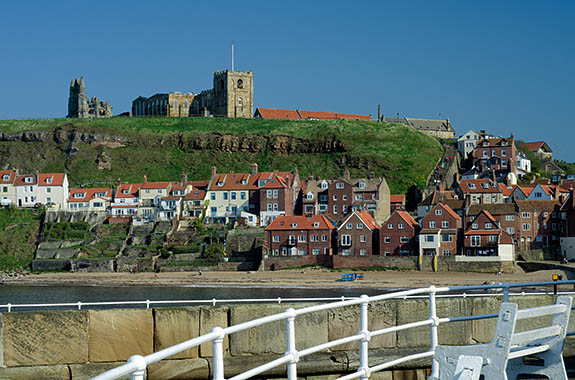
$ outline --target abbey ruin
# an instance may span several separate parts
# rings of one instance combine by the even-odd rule
[[[112,113],[112,107],[108,101],[100,101],[96,96],[89,100],[86,94],[84,78],[83,76],[79,79],[74,79],[70,84],[68,107],[68,118],[100,118],[113,116]]]

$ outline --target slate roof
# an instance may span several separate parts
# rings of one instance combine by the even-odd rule
[[[372,117],[368,115],[362,115],[342,113],[315,111],[293,110],[277,109],[261,108],[257,108],[255,112],[254,117],[260,116],[264,119],[293,120],[350,120],[373,121]]]
[[[395,117],[385,117],[384,120],[389,123],[399,123],[407,125],[419,130],[429,130],[438,131],[453,132],[454,134],[454,129],[452,125],[449,120],[424,119],[418,118],[413,118],[403,117],[399,118]]]
[[[513,203],[501,203],[497,204],[477,204],[471,205],[468,209],[467,214],[468,216],[479,215],[482,210],[488,211],[491,215],[508,215],[516,213],[516,205]]]

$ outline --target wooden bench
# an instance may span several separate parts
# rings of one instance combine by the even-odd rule
[[[572,297],[559,296],[556,304],[519,310],[517,304],[511,303],[502,303],[498,317],[493,341],[488,343],[465,346],[444,346],[440,345],[436,347],[433,359],[439,370],[439,377],[430,377],[429,380],[453,380],[462,376],[462,369],[469,369],[468,374],[473,372],[473,365],[466,365],[465,361],[474,360],[468,357],[480,357],[482,361],[481,374],[484,380],[515,380],[519,374],[534,375],[542,375],[554,380],[568,380],[562,356],[563,345],[566,334],[572,302]],[[547,326],[519,332],[515,331],[517,320],[532,319],[541,325],[540,317],[553,316],[551,324]],[[475,377],[461,377],[470,379]]]

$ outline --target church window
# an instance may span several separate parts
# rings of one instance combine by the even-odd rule
[[[242,87],[243,89],[243,80],[241,79],[240,78],[237,82],[237,87],[241,89]]]
[[[238,98],[238,106],[241,112],[242,110],[243,112],[243,102],[242,98]]]
[[[174,111],[177,112],[178,105],[178,101],[176,100],[175,99],[173,104],[174,106]]]

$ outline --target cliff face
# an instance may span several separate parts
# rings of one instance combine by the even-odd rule
[[[344,168],[349,168],[353,176],[367,176],[371,174],[386,177],[393,192],[404,192],[410,186],[425,179],[431,168],[428,162],[435,162],[441,150],[436,141],[406,127],[394,127],[393,134],[373,129],[331,128],[306,130],[306,125],[296,124],[295,136],[289,128],[285,134],[280,130],[232,133],[223,128],[187,129],[183,131],[165,131],[133,130],[117,128],[100,128],[86,125],[74,120],[50,126],[15,132],[0,131],[0,168],[17,167],[23,172],[45,171],[66,171],[69,175],[72,186],[84,185],[91,186],[116,183],[118,178],[125,182],[141,182],[144,173],[151,180],[177,180],[183,170],[192,179],[208,179],[213,165],[220,171],[248,171],[250,163],[257,162],[261,170],[292,170],[296,165],[302,177],[310,175],[326,177],[341,175]],[[394,151],[406,145],[413,146],[412,151],[403,153]],[[170,122],[169,118],[157,123]]]

